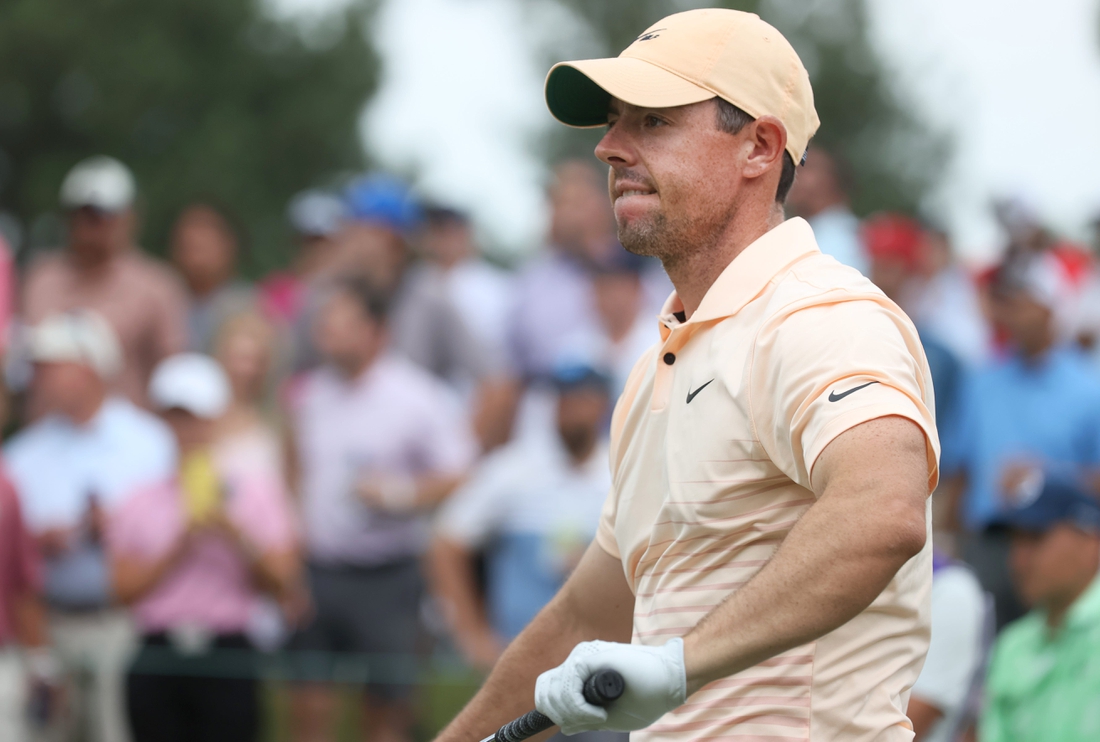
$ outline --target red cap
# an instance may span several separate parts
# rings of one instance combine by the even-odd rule
[[[861,235],[868,254],[872,260],[893,259],[903,261],[908,267],[914,267],[917,261],[919,248],[923,237],[923,230],[918,222],[908,217],[898,214],[884,213],[869,218],[862,224]]]

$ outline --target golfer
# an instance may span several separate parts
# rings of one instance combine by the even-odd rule
[[[595,153],[607,166],[620,240],[628,250],[661,259],[676,289],[659,318],[660,342],[639,360],[613,415],[610,454],[613,483],[595,541],[558,595],[511,644],[478,695],[441,735],[443,742],[475,742],[534,704],[569,734],[587,730],[639,730],[636,740],[912,740],[906,707],[928,644],[931,555],[929,496],[938,474],[932,383],[917,333],[904,313],[858,272],[821,253],[805,220],[784,220],[783,201],[818,123],[807,73],[789,42],[755,15],[729,10],[697,10],[666,17],[641,34],[618,58],[559,63],[546,78],[546,99],[551,112],[567,125],[607,127]],[[583,678],[603,667],[615,669],[625,678],[626,693],[607,709],[588,705],[580,692]]]

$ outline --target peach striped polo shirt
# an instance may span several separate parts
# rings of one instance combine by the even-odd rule
[[[639,361],[617,406],[612,423],[611,465],[613,480],[596,541],[621,562],[635,597],[633,642],[655,645],[688,632],[700,618],[756,575],[815,498],[810,486],[814,463],[826,445],[844,431],[875,418],[898,415],[915,421],[927,435],[930,492],[938,477],[938,449],[931,379],[918,334],[907,316],[864,276],[820,252],[808,223],[792,218],[761,237],[737,256],[710,289],[690,321],[679,321],[681,305],[673,293],[660,319],[661,341]],[[928,644],[931,538],[924,550],[905,565],[873,604],[849,623],[818,640],[700,689],[679,708],[633,736],[635,742],[674,740],[784,741],[805,740],[912,740],[906,712],[909,691],[922,666]]]

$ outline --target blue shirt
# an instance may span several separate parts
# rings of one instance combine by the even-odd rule
[[[966,472],[968,482],[963,501],[963,521],[969,531],[981,530],[1005,509],[1000,482],[1007,466],[1016,463],[1036,463],[1053,470],[1073,473],[1080,468],[1100,465],[1100,380],[1078,351],[1059,347],[1037,360],[1027,361],[1018,356],[998,361],[972,375],[965,384],[961,398],[958,434],[950,460],[945,456],[941,464],[945,473]]]
[[[55,415],[44,418],[15,435],[4,449],[9,471],[19,496],[30,531],[37,533],[53,529],[74,529],[70,550],[46,562],[45,593],[52,606],[68,608],[91,608],[108,603],[108,578],[102,547],[80,530],[93,499],[108,513],[138,486],[169,477],[176,467],[176,443],[170,431],[159,419],[122,398],[109,398],[87,424],[78,426],[66,418]]]

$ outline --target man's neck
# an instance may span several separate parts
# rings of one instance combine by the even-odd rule
[[[743,250],[769,231],[783,222],[785,218],[782,206],[775,203],[772,209],[756,218],[733,220],[710,248],[689,253],[681,259],[663,262],[665,269],[683,306],[686,318],[690,318],[698,308],[707,292],[720,275]]]
[[[575,449],[571,448],[567,448],[571,465],[575,468],[583,466],[591,457],[595,451],[597,446],[597,436],[592,436],[590,440],[586,441],[584,445]]]
[[[358,362],[354,364],[346,364],[338,365],[337,368],[341,376],[348,382],[352,382],[362,377],[375,362],[381,351],[375,351]]]
[[[1073,606],[1089,588],[1092,583],[1092,579],[1068,596],[1061,596],[1048,602],[1046,606],[1046,621],[1048,628],[1054,631],[1060,630],[1068,613]]]
[[[88,425],[96,416],[102,408],[106,400],[106,392],[105,390],[92,397],[90,397],[75,409],[71,411],[66,415],[75,426],[82,427]]]

